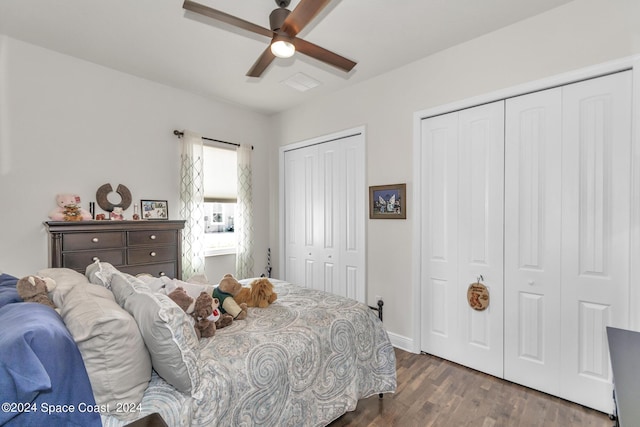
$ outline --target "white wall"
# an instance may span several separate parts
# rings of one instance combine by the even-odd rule
[[[47,235],[42,223],[55,205],[54,195],[61,192],[79,193],[86,209],[99,186],[106,183],[127,185],[136,204],[141,199],[167,199],[171,219],[179,219],[179,141],[172,133],[173,129],[189,129],[209,137],[254,145],[254,159],[263,158],[270,145],[270,122],[266,116],[224,103],[210,100],[0,35],[0,197],[2,201],[0,212],[0,270],[19,276],[33,273],[47,265]],[[260,274],[264,268],[268,243],[268,217],[256,215],[255,220],[255,273]],[[269,165],[262,161],[254,161],[254,206],[267,206]],[[208,259],[207,270],[217,272],[214,259]],[[133,206],[125,214],[131,216]]]
[[[436,54],[353,87],[294,108],[275,117],[275,140],[284,145],[362,125],[367,127],[367,185],[379,185],[406,182],[408,196],[413,192],[412,148],[414,112],[587,66],[640,53],[640,0],[576,0],[569,4],[474,40]],[[385,326],[397,343],[403,342],[409,347],[416,332],[412,323],[413,315],[412,273],[414,266],[411,249],[415,219],[411,217],[412,201],[409,196],[407,220],[368,220],[368,301],[373,304],[374,295],[382,295],[385,302]],[[272,225],[271,242],[277,242],[277,223]],[[277,173],[271,171],[272,188],[277,189]]]
[[[135,201],[144,198],[168,199],[171,219],[178,219],[178,143],[171,130],[186,128],[210,137],[254,144],[254,178],[256,247],[255,273],[260,275],[266,263],[266,247],[272,247],[272,266],[278,266],[278,148],[269,144],[284,145],[363,125],[367,128],[367,185],[407,182],[409,195],[412,191],[412,121],[414,112],[594,64],[640,53],[640,0],[576,0],[570,4],[426,58],[333,95],[326,96],[271,118],[220,102],[213,101],[7,38],[0,37],[0,213],[0,269],[15,275],[28,275],[47,264],[46,234],[42,225],[58,192],[78,192],[86,205],[95,198],[95,190],[104,183],[128,185]],[[368,293],[371,304],[375,294],[385,297],[385,326],[395,337],[411,339],[415,333],[412,326],[412,235],[414,223],[410,199],[408,220],[368,220]],[[207,271],[219,272],[208,261]]]

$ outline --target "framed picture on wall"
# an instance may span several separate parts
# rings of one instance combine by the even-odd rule
[[[166,200],[141,200],[141,215],[142,219],[151,220],[168,220],[168,204]]]
[[[406,183],[398,184],[378,186],[369,186],[369,219],[406,219]]]

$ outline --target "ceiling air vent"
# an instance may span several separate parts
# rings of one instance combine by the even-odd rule
[[[291,87],[299,91],[303,92],[316,87],[320,85],[321,83],[313,78],[303,73],[298,72],[287,79],[280,82]]]

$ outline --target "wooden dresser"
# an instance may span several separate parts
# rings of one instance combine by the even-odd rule
[[[110,263],[120,270],[133,275],[147,273],[156,276],[165,276],[181,279],[181,253],[182,231],[184,224],[183,220],[142,221],[106,221],[80,221],[76,222],[50,221],[45,222],[49,237],[49,266],[54,268],[65,267],[84,273],[87,266],[97,260]]]

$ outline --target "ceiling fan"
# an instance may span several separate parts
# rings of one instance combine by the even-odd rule
[[[354,67],[356,63],[335,53],[295,36],[331,1],[329,0],[301,0],[297,7],[292,11],[285,8],[290,4],[290,0],[274,0],[279,7],[272,11],[269,18],[271,29],[265,28],[226,13],[189,0],[185,0],[183,5],[184,9],[197,13],[246,30],[255,33],[271,38],[271,43],[260,56],[247,73],[248,77],[260,77],[265,70],[276,57],[290,57],[296,51],[348,72]]]

